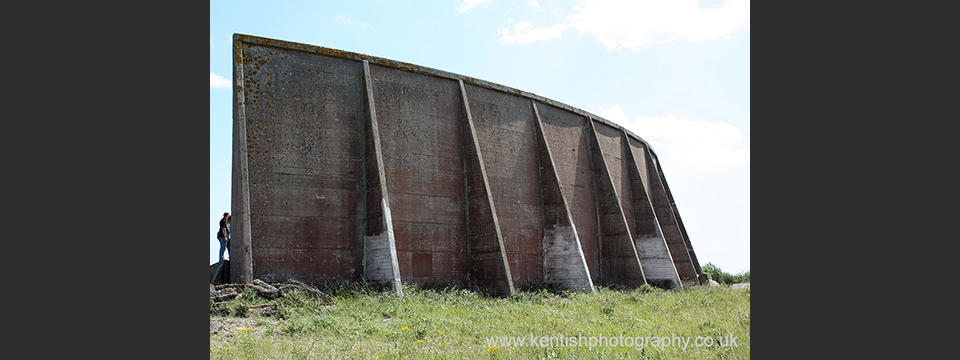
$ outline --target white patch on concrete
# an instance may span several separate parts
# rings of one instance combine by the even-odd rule
[[[575,229],[571,226],[558,226],[551,229],[544,229],[544,282],[558,283],[569,288],[589,292],[593,292],[592,282]]]
[[[665,240],[662,236],[648,238],[640,238],[636,239],[635,243],[637,251],[645,276],[648,280],[661,279],[665,279],[673,281],[675,288],[683,288],[674,263]]]

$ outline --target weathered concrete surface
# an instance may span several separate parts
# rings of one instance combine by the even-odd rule
[[[638,171],[646,168],[645,156],[646,146],[637,140],[624,136],[626,150],[623,164],[630,164],[634,166],[626,166],[630,186],[624,188],[624,192],[630,196],[632,212],[632,219],[629,223],[632,227],[636,248],[648,283],[659,287],[683,289],[683,287],[665,239],[662,234],[649,195],[649,177],[646,172]]]
[[[244,227],[243,237],[249,228],[253,277],[273,281],[296,276],[309,284],[332,278],[360,281],[362,272],[361,221],[364,207],[363,194],[364,139],[361,135],[366,119],[361,62],[332,58],[318,63],[313,54],[288,49],[259,46],[242,42],[242,77],[237,83],[243,90],[244,117],[240,123],[244,127],[250,212],[249,227]],[[248,244],[246,239],[231,245]]]
[[[543,239],[543,281],[549,283],[557,283],[568,288],[586,292],[593,292],[593,285],[582,249],[556,170],[551,150],[544,136],[542,124],[537,106],[533,103],[534,112],[536,117],[536,126],[539,168],[541,175],[544,230]]]
[[[399,290],[399,276],[395,276],[395,272],[399,273],[399,267],[394,246],[392,251],[389,240],[389,234],[385,232],[380,234],[371,236],[364,235],[364,272],[365,280],[375,284],[389,286],[393,287],[397,283],[395,290]]]
[[[493,90],[467,85],[466,90],[477,135],[480,150],[484,156],[484,165],[502,233],[509,266],[515,285],[543,282],[543,251],[541,241],[530,241],[534,239],[542,239],[544,230],[537,145],[533,110],[529,100]]]
[[[516,290],[507,255],[495,202],[493,198],[488,174],[484,165],[485,163],[465,86],[462,80],[458,80],[463,115],[466,121],[463,125],[463,138],[465,158],[464,169],[466,180],[467,220],[469,224],[468,244],[469,264],[474,288],[487,289],[502,295],[511,294]]]
[[[236,34],[234,48],[234,129],[233,204],[235,240],[231,242],[231,282],[296,278],[311,284],[333,281],[366,281],[389,286],[402,296],[402,283],[441,281],[507,295],[518,285],[549,282],[588,292],[597,284],[680,286],[680,279],[695,281],[701,272],[652,149],[636,135],[590,113],[532,94],[477,79],[396,61],[315,46]]]
[[[384,167],[379,131],[371,71],[368,61],[363,60],[363,71],[367,116],[368,120],[364,129],[365,148],[366,210],[366,228],[364,238],[364,275],[366,281],[383,285],[390,285],[395,293],[402,296],[401,277],[392,215]]]
[[[210,265],[210,278],[211,290],[213,285],[214,284],[221,284],[228,283],[230,278],[229,276],[230,262],[229,260],[224,260]]]
[[[550,148],[560,186],[563,190],[564,200],[568,207],[593,284],[599,284],[599,280],[602,275],[600,267],[599,234],[596,195],[596,187],[593,179],[589,145],[590,141],[589,128],[586,117],[553,106],[541,104],[537,106],[543,128],[544,136]]]
[[[460,108],[457,84],[418,74],[411,74],[384,66],[371,65],[373,92],[381,125],[377,135],[383,143],[384,172],[389,189],[401,276],[405,281],[443,281],[465,285],[468,280],[466,262],[466,222],[463,209],[464,186],[460,129]]]
[[[681,229],[672,199],[668,195],[668,190],[665,185],[665,180],[651,151],[648,146],[645,156],[650,182],[650,199],[663,236],[667,244],[677,272],[681,280],[699,283],[699,274],[703,274],[698,265],[694,265],[691,255],[693,249],[688,247],[684,233]]]
[[[622,161],[618,159],[608,159],[603,150],[603,143],[608,143],[609,139],[602,137],[596,128],[600,127],[602,132],[607,126],[603,124],[598,124],[591,119],[587,122],[591,130],[590,143],[591,159],[597,194],[597,205],[600,245],[601,275],[600,282],[607,285],[616,284],[636,287],[647,284],[633,239],[620,202],[620,196],[618,191],[620,180],[619,168]]]

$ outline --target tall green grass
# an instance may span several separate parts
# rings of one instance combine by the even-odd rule
[[[337,302],[331,306],[296,295],[270,300],[258,298],[249,290],[242,299],[218,304],[242,311],[245,307],[268,303],[277,304],[278,312],[272,316],[251,315],[252,331],[220,332],[210,336],[212,359],[536,359],[658,359],[749,358],[750,340],[750,291],[717,287],[689,286],[683,291],[666,291],[646,286],[640,289],[616,290],[600,287],[592,294],[574,293],[548,287],[528,287],[507,298],[484,297],[474,292],[448,287],[405,285],[403,297],[362,286],[345,286],[326,290]],[[632,340],[633,346],[570,346],[561,346],[555,338],[551,346],[490,346],[487,337],[522,337],[529,343],[530,337],[566,337],[647,337],[647,344],[640,349]],[[652,346],[650,337],[690,338],[688,345]],[[695,346],[696,337],[726,340],[726,346]],[[211,320],[236,319],[236,315],[211,315]]]

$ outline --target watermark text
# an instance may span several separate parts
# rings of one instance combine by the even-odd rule
[[[573,335],[560,334],[553,336],[537,336],[531,333],[527,336],[485,337],[488,347],[587,347],[591,349],[595,347],[632,347],[637,350],[641,350],[645,347],[650,347],[663,349],[667,347],[675,347],[685,350],[689,347],[737,347],[737,337],[730,334],[726,336],[698,336],[694,337],[673,335],[667,336],[629,336],[622,334],[618,336],[606,336],[602,334],[587,337],[581,334]]]

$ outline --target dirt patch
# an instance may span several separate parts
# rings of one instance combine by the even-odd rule
[[[219,317],[211,319],[211,333],[220,336],[229,337],[238,336],[248,332],[251,334],[256,335],[278,331],[280,324],[280,320],[272,318],[253,318],[231,317]]]

